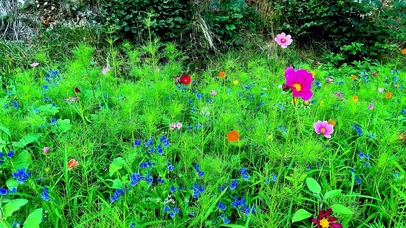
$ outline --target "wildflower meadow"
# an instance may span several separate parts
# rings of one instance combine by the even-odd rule
[[[150,39],[141,44],[125,42],[118,46],[111,40],[103,52],[86,42],[78,42],[75,47],[62,54],[70,57],[54,61],[52,56],[59,54],[43,48],[24,59],[25,64],[9,69],[1,76],[0,106],[0,227],[175,227],[315,227],[319,228],[364,227],[406,227],[406,149],[406,85],[405,50],[398,50],[392,61],[385,63],[362,61],[337,66],[315,59],[294,59],[295,36],[280,31],[268,44],[274,47],[273,54],[228,52],[199,69],[190,67],[186,54],[176,44]]]

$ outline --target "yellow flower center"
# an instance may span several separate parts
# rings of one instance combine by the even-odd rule
[[[323,218],[323,219],[319,221],[319,225],[323,226],[321,227],[324,228],[328,228],[330,224],[330,222],[326,219],[328,218]]]
[[[286,41],[285,37],[284,39],[283,37],[281,40],[282,43],[285,43]]]
[[[322,128],[321,127],[320,132],[324,134],[326,131],[326,129],[324,128]]]
[[[302,90],[301,85],[297,83],[296,83],[292,85],[294,86],[293,87],[299,92]]]

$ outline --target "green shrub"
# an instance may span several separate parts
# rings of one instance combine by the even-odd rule
[[[162,41],[175,40],[182,40],[182,36],[188,33],[188,29],[193,13],[193,8],[192,1],[170,0],[117,0],[105,1],[103,0],[100,4],[102,11],[101,19],[106,27],[113,30],[115,38],[129,38],[138,41],[152,37],[159,37]]]
[[[377,14],[373,12],[379,12],[383,10],[382,5],[380,1],[366,2],[367,1],[356,2],[353,0],[345,0],[331,1],[313,0],[307,1],[301,0],[293,0],[289,1],[272,1],[271,3],[278,14],[280,28],[277,30],[290,33],[295,38],[295,42],[299,45],[306,46],[310,44],[314,47],[321,47],[321,49],[328,50],[335,54],[339,54],[343,56],[343,61],[351,62],[355,60],[366,58],[378,58],[380,54],[387,53],[393,49],[394,45],[389,45],[387,41],[395,26],[383,25],[383,20],[379,18],[374,18]],[[397,13],[386,10],[384,14],[386,18],[394,17]],[[401,9],[400,2],[397,7]]]
[[[209,6],[207,11],[204,13],[204,17],[209,27],[213,33],[216,39],[219,43],[225,44],[225,47],[231,46],[239,46],[246,42],[244,38],[243,34],[255,34],[258,29],[258,22],[260,22],[259,15],[253,8],[248,6],[243,0],[236,0],[220,1],[214,0]]]

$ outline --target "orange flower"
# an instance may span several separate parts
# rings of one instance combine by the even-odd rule
[[[352,80],[356,80],[357,77],[355,75],[351,75]]]
[[[68,170],[70,170],[78,166],[78,162],[74,159],[72,159],[68,161]]]
[[[406,48],[402,49],[401,53],[404,55],[406,55]]]
[[[385,96],[388,100],[389,99],[392,97],[392,93],[391,92],[387,92]]]
[[[219,77],[221,78],[225,78],[226,76],[225,72],[222,72],[222,71],[218,73]]]
[[[227,140],[230,142],[235,142],[239,141],[239,135],[237,131],[233,130],[231,130],[230,133],[227,134]]]
[[[335,120],[331,119],[329,119],[328,122],[328,124],[335,126],[337,122]]]
[[[353,101],[358,102],[359,99],[358,96],[354,95],[355,96],[352,96]]]

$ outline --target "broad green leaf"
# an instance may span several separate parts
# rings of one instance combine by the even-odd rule
[[[64,133],[68,131],[72,128],[72,126],[69,119],[63,119],[65,120],[59,119],[58,119],[56,123],[57,127],[58,127],[59,131]]]
[[[340,189],[336,190],[332,190],[325,193],[324,198],[325,199],[327,199],[335,197],[339,195],[341,195],[342,190]]]
[[[313,215],[304,209],[299,209],[299,210],[294,213],[296,214],[294,214],[292,219],[292,223],[304,220],[305,219],[307,219]]]
[[[37,209],[28,215],[23,225],[24,228],[39,228],[39,224],[40,224],[42,220],[42,216],[43,210],[43,209],[41,208]]]
[[[117,157],[119,158],[114,159],[112,163],[110,164],[109,169],[109,175],[112,176],[116,171],[120,170],[124,166],[125,162],[123,158],[121,157]]]
[[[48,104],[40,106],[37,108],[39,112],[43,112],[45,114],[53,116],[57,113],[59,112],[59,108],[54,106],[51,104]]]
[[[122,189],[123,188],[123,184],[120,179],[114,179],[113,182],[113,186],[111,186],[115,189]]]
[[[12,200],[5,205],[3,209],[3,216],[6,218],[11,216],[14,212],[18,210],[23,206],[28,203],[28,200],[24,199],[15,199],[13,200]]]
[[[13,188],[17,188],[19,184],[17,180],[13,178],[11,178],[6,181],[6,185],[9,190],[12,190]]]
[[[23,148],[29,144],[34,142],[42,135],[39,133],[31,133],[33,134],[29,134],[24,137],[17,142],[14,142],[11,144],[15,147],[19,148]]]
[[[334,213],[344,214],[346,215],[350,215],[354,213],[353,211],[343,205],[339,204],[335,204],[331,206],[332,209]]]
[[[311,178],[306,178],[306,182],[307,186],[311,192],[312,191],[314,193],[320,194],[321,190],[321,186],[319,184],[315,179]]]
[[[4,132],[5,132],[10,138],[11,136],[10,132],[8,128],[1,124],[0,125],[0,130]]]
[[[17,170],[25,167],[26,168],[28,169],[32,162],[31,156],[29,152],[25,150],[22,150],[15,158],[15,167]]]

